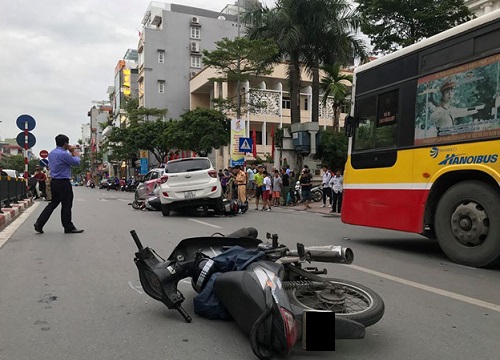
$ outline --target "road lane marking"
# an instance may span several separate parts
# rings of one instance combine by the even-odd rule
[[[0,249],[4,244],[21,225],[42,202],[33,202],[33,204],[21,212],[19,216],[13,221],[7,224],[0,232]],[[33,224],[29,224],[30,228],[34,233]]]
[[[491,310],[495,311],[500,312],[500,305],[484,301],[466,296],[460,294],[437,288],[426,285],[401,278],[391,275],[380,272],[355,265],[347,265],[348,267],[370,274],[419,289],[427,291],[436,294],[454,299]]]
[[[217,228],[221,228],[223,227],[211,224],[201,221],[194,219],[188,219],[188,220],[199,223],[200,224],[206,225],[212,227]]]

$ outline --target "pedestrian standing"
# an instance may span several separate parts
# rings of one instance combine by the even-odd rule
[[[305,204],[305,206],[304,210],[310,209],[311,208],[309,205],[311,198],[312,179],[310,173],[310,169],[306,167],[305,167],[301,176],[300,179],[301,190],[302,198]]]
[[[262,165],[258,165],[258,172],[255,174],[254,179],[256,187],[255,200],[256,198],[256,206],[255,210],[259,210],[259,199],[263,198],[262,199],[264,205],[263,193],[264,189],[263,185],[264,177],[264,169]]]
[[[50,152],[48,158],[51,169],[51,186],[52,198],[40,215],[34,225],[34,228],[37,233],[43,233],[43,227],[49,219],[52,213],[60,203],[61,205],[61,221],[65,233],[81,233],[84,231],[76,228],[72,221],[73,189],[70,181],[71,175],[71,167],[80,165],[80,157],[76,147],[69,145],[69,139],[66,135],[60,134],[55,137],[56,148]]]
[[[332,176],[331,172],[326,165],[324,166],[323,167],[322,188],[323,192],[322,197],[323,205],[322,203],[321,207],[325,207],[326,205],[326,199],[328,196],[329,200],[329,207],[333,206],[332,205],[332,201],[331,188],[330,181]]]
[[[255,165],[256,164],[250,164],[252,165],[248,167],[246,172],[247,174],[248,185],[247,183],[248,196],[249,198],[255,196],[255,184],[254,177],[256,172]]]
[[[280,204],[280,199],[283,182],[278,170],[274,170],[274,176],[272,180],[272,198],[273,206],[279,206]]]
[[[238,199],[241,203],[245,203],[247,200],[246,190],[247,184],[247,176],[245,171],[243,171],[242,167],[236,166],[233,173],[235,176],[235,181],[237,188],[237,193]]]
[[[336,212],[341,213],[342,198],[343,188],[343,178],[342,174],[340,170],[337,170],[335,176],[334,175],[330,181],[330,182],[332,190],[332,208],[331,213],[335,213]]]
[[[283,202],[285,206],[289,203],[287,203],[287,199],[289,192],[289,188],[290,184],[289,180],[289,176],[286,172],[286,168],[284,167],[282,168],[281,169],[281,174],[282,186],[281,195],[283,199]]]
[[[272,181],[269,173],[265,170],[264,169],[263,176],[264,174],[263,185],[263,206],[262,211],[270,211],[271,209],[272,184]]]

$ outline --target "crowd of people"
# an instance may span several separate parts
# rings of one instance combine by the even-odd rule
[[[312,199],[312,173],[306,164],[298,176],[288,165],[278,169],[273,167],[269,172],[263,165],[251,164],[246,170],[241,166],[229,167],[223,170],[219,169],[218,174],[222,186],[224,197],[245,202],[249,199],[255,199],[255,210],[271,211],[272,207],[304,205],[304,210],[310,209],[310,203]],[[324,165],[322,177],[323,203],[322,207],[326,207],[327,199],[332,213],[340,213],[342,204],[343,178],[341,170],[334,172]]]

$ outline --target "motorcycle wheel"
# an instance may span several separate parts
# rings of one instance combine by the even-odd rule
[[[323,195],[321,191],[317,190],[319,191],[313,191],[312,196],[314,202],[318,202],[322,200]]]
[[[141,208],[142,204],[142,203],[137,200],[135,200],[132,202],[132,206],[134,210],[135,209],[137,210]]]
[[[291,303],[306,310],[327,310],[334,311],[337,316],[341,316],[358,322],[366,326],[370,326],[378,322],[382,317],[384,313],[385,307],[383,300],[377,293],[365,286],[351,281],[339,279],[325,278],[325,282],[302,282],[298,285],[294,285],[294,282],[290,282],[294,288],[287,291]],[[287,287],[286,281],[284,286]]]

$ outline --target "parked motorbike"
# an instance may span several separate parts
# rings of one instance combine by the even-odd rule
[[[323,195],[323,190],[321,186],[316,186],[311,189],[311,193],[312,199],[314,202],[318,202],[322,201]]]
[[[266,242],[259,240],[256,228],[243,228],[229,235],[214,234],[210,237],[195,237],[182,240],[165,261],[149,247],[144,247],[135,231],[130,232],[138,248],[134,259],[144,291],[151,297],[164,303],[168,308],[177,310],[187,323],[193,320],[182,306],[184,297],[177,287],[178,282],[185,278],[191,277],[192,288],[198,293],[194,300],[196,314],[213,319],[233,319],[249,338],[252,350],[259,359],[269,359],[276,354],[283,356],[289,355],[296,343],[302,342],[302,347],[307,350],[311,339],[317,338],[319,330],[323,339],[330,328],[330,344],[335,339],[360,339],[364,337],[366,327],[377,323],[384,315],[384,302],[378,294],[365,286],[346,280],[323,277],[328,272],[308,265],[312,262],[321,262],[351,264],[353,260],[353,253],[351,249],[339,246],[315,246],[307,247],[297,242],[297,249],[291,249],[278,242],[278,235],[268,233]],[[334,314],[334,327],[331,321]]]

